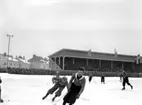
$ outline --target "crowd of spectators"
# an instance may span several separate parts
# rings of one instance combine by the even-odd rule
[[[56,74],[56,70],[52,70],[38,69],[32,69],[16,68],[7,68],[9,69],[5,68],[0,68],[0,73],[5,73],[16,74],[31,75],[54,75]],[[85,75],[88,75],[90,73],[95,76],[101,76],[102,74],[102,73],[106,75],[104,76],[119,76],[121,73],[122,69],[120,68],[112,68],[114,69],[106,68],[99,68],[95,69],[91,68],[93,69],[89,68],[91,69],[84,68],[85,72]],[[62,75],[71,75],[77,71],[75,70],[59,70],[61,76]],[[127,69],[125,70],[130,73],[132,72],[127,71]]]

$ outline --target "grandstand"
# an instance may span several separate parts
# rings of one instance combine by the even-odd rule
[[[55,70],[59,69],[64,70],[78,70],[79,67],[83,67],[86,70],[91,71],[95,71],[112,72],[116,72],[121,70],[125,70],[129,72],[133,72],[137,73],[141,72],[142,64],[142,57],[140,57],[140,62],[138,63],[136,63],[136,58],[137,56],[128,55],[120,54],[114,55],[116,54],[110,53],[92,52],[80,50],[70,49],[62,49],[50,55],[49,56],[49,67],[51,70]]]

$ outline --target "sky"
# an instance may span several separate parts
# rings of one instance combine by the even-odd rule
[[[8,52],[8,39],[7,34],[15,36],[11,38],[10,50],[10,54],[15,55],[13,56],[20,55],[24,56],[27,58],[31,58],[34,53],[39,56],[46,57],[55,52],[63,48],[75,49],[88,51],[90,49],[93,51],[101,52],[114,53],[115,48],[119,54],[124,54],[133,55],[142,54],[142,21],[142,13],[141,15],[142,5],[141,7],[142,1],[140,0],[0,0],[0,53]]]

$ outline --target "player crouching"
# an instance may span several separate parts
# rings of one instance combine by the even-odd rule
[[[53,94],[56,91],[55,96],[52,98],[52,101],[54,101],[56,97],[58,97],[61,96],[61,93],[62,93],[63,89],[67,86],[68,89],[68,82],[66,77],[63,77],[61,78],[61,77],[56,78],[56,77],[53,77],[52,81],[55,84],[53,87],[48,90],[47,94],[42,98],[44,100],[49,94]],[[57,90],[57,91],[56,90]]]

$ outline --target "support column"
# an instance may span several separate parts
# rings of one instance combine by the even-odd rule
[[[132,66],[134,73],[135,71],[134,62],[132,62]]]
[[[59,63],[59,59],[60,58],[56,57],[56,62],[57,66]]]
[[[73,57],[73,64],[75,64],[75,59]]]
[[[88,59],[86,59],[86,65],[88,65]]]
[[[59,70],[61,68],[60,65],[60,55],[58,58],[58,64]]]
[[[59,67],[60,65],[60,56],[59,58]]]
[[[113,69],[113,61],[111,61],[111,69]]]
[[[49,69],[52,70],[52,65],[53,61],[52,63],[52,58],[49,58]]]
[[[57,57],[57,69],[60,70],[61,69],[60,66],[60,57]]]
[[[124,68],[124,63],[122,61],[122,71]]]
[[[99,60],[99,67],[101,67],[101,60]]]
[[[58,70],[58,57],[56,57],[55,60],[55,68],[56,66],[55,70]]]
[[[63,69],[63,57],[61,55],[60,60],[60,68]]]
[[[65,61],[65,57],[63,57],[63,69],[64,71],[65,63],[64,65]]]

